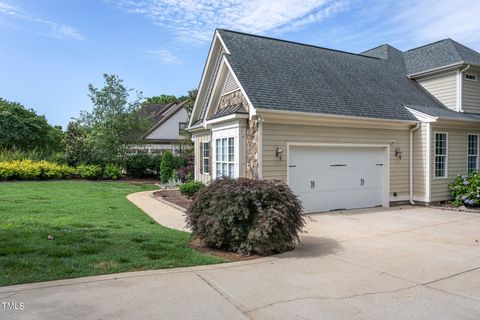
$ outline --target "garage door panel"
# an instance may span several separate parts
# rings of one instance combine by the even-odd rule
[[[383,201],[383,189],[385,181],[385,148],[330,147],[294,146],[289,149],[289,183],[293,192],[299,196],[303,203],[306,213],[338,209],[364,208],[381,205]]]

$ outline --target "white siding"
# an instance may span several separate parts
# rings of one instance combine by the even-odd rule
[[[390,201],[407,200],[409,193],[409,130],[397,130],[379,129],[340,127],[305,125],[296,125],[269,123],[263,123],[263,178],[270,179],[287,180],[287,163],[288,159],[287,148],[287,142],[335,143],[380,144],[390,144]],[[277,159],[275,153],[278,146],[285,151],[282,160]],[[395,149],[399,146],[402,152],[402,159],[395,158]],[[393,193],[397,193],[397,197],[393,198]]]
[[[427,123],[422,123],[420,127],[414,132],[413,137],[413,165],[414,169],[413,180],[414,200],[416,201],[427,202],[426,195],[426,189],[427,179],[426,175],[427,167]]]
[[[451,109],[456,111],[457,101],[457,71],[441,75],[437,75],[416,80],[421,85],[428,91],[437,99]]]
[[[480,113],[480,68],[471,68],[465,72],[464,71],[463,78],[463,110],[466,112]],[[465,80],[465,73],[469,74],[473,74],[477,75],[477,81]]]
[[[183,108],[175,114],[160,126],[152,132],[145,138],[146,140],[151,139],[178,139],[183,138],[179,133],[179,123],[184,122],[188,124],[188,115],[185,109]]]
[[[233,91],[239,89],[239,85],[238,84],[231,73],[232,72],[228,72],[223,89],[222,94],[228,93]]]

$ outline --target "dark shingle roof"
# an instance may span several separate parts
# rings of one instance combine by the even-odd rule
[[[230,53],[226,57],[247,95],[255,108],[359,117],[398,120],[417,120],[404,106],[419,106],[428,110],[432,116],[438,116],[450,111],[415,81],[407,77],[407,69],[416,68],[427,59],[419,59],[419,53],[414,50],[404,53],[388,45],[383,45],[360,54],[356,54],[309,45],[220,29],[219,33]],[[479,54],[457,43],[457,51],[473,60]],[[441,64],[459,60],[457,56],[449,58],[447,53],[441,53],[440,57],[446,56],[446,60],[441,60]]]
[[[226,107],[218,111],[214,114],[208,117],[207,120],[210,120],[233,114],[248,114],[242,103],[237,103],[239,104],[234,104]]]
[[[480,65],[480,53],[473,50],[451,39],[446,39],[420,47],[404,52],[407,74],[416,74],[430,70],[456,64],[467,64]]]

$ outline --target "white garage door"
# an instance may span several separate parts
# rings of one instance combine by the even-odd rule
[[[306,146],[289,146],[289,184],[294,194],[298,195],[302,201],[305,213],[342,209],[364,208],[369,207],[382,206],[385,195],[384,188],[387,166],[385,160],[386,148],[370,147],[328,147]]]

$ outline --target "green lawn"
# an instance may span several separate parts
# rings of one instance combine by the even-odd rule
[[[126,199],[126,195],[134,192],[155,189],[154,185],[136,185],[118,182],[56,181],[39,181],[37,182],[0,182],[0,286],[41,281],[120,272],[219,263],[221,259],[197,252],[188,246],[189,234],[169,229],[156,224],[151,218]],[[47,240],[48,235],[52,235],[55,240]]]

